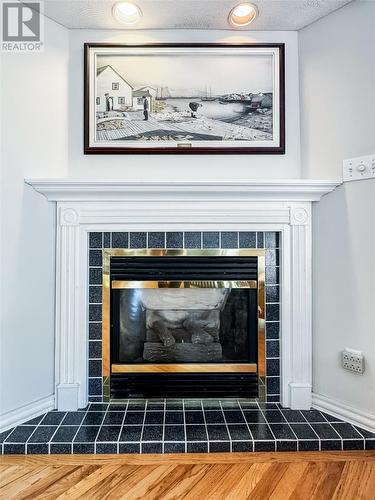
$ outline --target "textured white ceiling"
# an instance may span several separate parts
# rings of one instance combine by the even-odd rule
[[[142,20],[136,25],[125,28],[131,30],[138,29],[223,29],[248,30],[298,30],[348,3],[353,0],[253,0],[259,10],[259,16],[250,26],[242,28],[232,28],[227,21],[228,14],[232,7],[244,0],[134,0],[143,12]],[[70,29],[125,29],[124,25],[113,19],[111,9],[116,0],[44,0],[45,15]]]

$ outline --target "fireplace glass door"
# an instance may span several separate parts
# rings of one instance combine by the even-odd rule
[[[187,283],[171,282],[160,288],[130,288],[116,289],[113,295],[113,306],[114,316],[112,353],[113,351],[113,363],[122,363],[135,365],[176,364],[216,364],[257,363],[257,293],[255,288],[242,288],[218,287],[218,282],[199,282]],[[157,287],[161,283],[151,283]],[[185,369],[180,366],[177,370]]]

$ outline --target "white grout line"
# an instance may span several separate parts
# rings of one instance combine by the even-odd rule
[[[244,412],[241,405],[239,401],[237,399],[237,402],[240,408],[240,410],[244,419],[249,432],[252,440],[252,450],[254,453],[255,449],[255,441],[252,433],[250,429],[249,424],[246,419]]]
[[[210,440],[207,426],[205,414],[203,403],[203,400],[199,400],[201,401],[201,406],[203,414],[204,423],[206,432],[207,440],[207,451],[210,452]]]
[[[329,422],[335,431],[337,433],[340,435],[342,442],[342,450],[344,450],[344,441],[350,441],[354,440],[355,441],[360,439],[355,437],[349,438],[345,438],[341,437],[340,432],[336,430],[330,422]],[[350,422],[343,421],[341,422],[334,422],[332,423],[341,424],[347,424],[354,428],[353,424],[348,423]],[[365,439],[363,435],[358,431],[357,431],[360,435],[363,441],[363,449],[365,449],[366,440]]]
[[[165,453],[164,448],[165,430],[166,411],[166,399],[164,399],[164,404],[163,421],[163,427],[162,444],[162,451],[163,455]]]
[[[263,410],[259,404],[258,402],[259,410],[261,413],[266,422],[266,424],[274,439],[274,443],[275,447],[274,451],[277,451],[277,441],[275,436],[265,415]],[[285,422],[280,422],[280,424],[283,424]],[[255,441],[254,443],[254,450],[255,448]],[[285,418],[283,414],[282,416]],[[280,411],[279,409],[278,411]]]
[[[44,414],[40,421],[36,426],[34,430],[30,435],[26,441],[25,442],[20,444],[24,444],[24,453],[27,454],[27,444],[32,435],[34,434],[36,430],[39,426],[41,421],[44,419],[45,415]],[[7,436],[7,439],[10,435],[17,427],[11,430],[13,431]],[[13,443],[11,444],[16,444],[14,443]]]
[[[343,439],[339,433],[333,426],[331,422],[329,422],[326,418],[327,422],[322,422],[324,423],[328,423],[335,433],[337,434],[338,438],[341,442],[341,450],[343,450]],[[323,416],[325,418],[323,414],[320,412]],[[334,439],[333,437],[332,439]]]
[[[25,446],[25,452],[27,455],[27,446],[31,437],[35,434],[36,430],[41,426],[44,427],[41,424],[47,414],[47,413],[51,413],[49,412],[47,412],[40,421],[33,432],[26,441]],[[50,452],[50,440],[46,443],[41,443],[43,444],[47,444],[48,446],[48,455]],[[56,431],[52,434],[54,435],[61,424],[61,422],[60,423],[57,427]],[[62,419],[61,421],[64,419],[66,415],[66,411],[65,414]],[[43,425],[47,425],[49,424],[45,424]],[[40,443],[36,443],[34,444],[38,444]],[[33,444],[34,443],[29,443],[31,444]]]
[[[182,400],[183,406],[183,416],[184,426],[185,444],[185,453],[187,453],[187,435],[186,426],[185,409],[185,399]]]
[[[127,413],[129,405],[129,400],[127,400],[126,407],[124,411],[124,413],[122,421],[118,438],[117,443],[117,454],[119,454],[119,445],[120,439],[124,425],[124,423]]]
[[[311,423],[310,423],[302,412],[301,410],[301,413],[306,422],[309,426],[315,435],[317,436],[319,444],[319,451],[321,451],[321,440],[320,438],[311,425]]]
[[[87,408],[83,413],[84,413],[84,415],[82,419],[80,425],[79,423],[78,428],[72,439],[72,446],[71,453],[73,453],[74,440],[78,433],[87,414],[91,403],[88,403]]]
[[[366,438],[362,432],[360,431],[363,429],[354,426],[352,423],[351,425],[356,428],[355,429],[362,437],[365,441],[366,443],[366,439],[372,440],[375,439],[375,437],[373,438]],[[336,422],[339,423],[341,422]]]
[[[96,441],[98,436],[100,432],[102,427],[103,427],[103,423],[109,410],[109,404],[108,404],[103,417],[101,425],[100,424],[99,429],[94,440],[94,454],[96,454],[97,446],[97,441]]]
[[[230,452],[232,452],[233,451],[232,440],[231,434],[229,430],[228,423],[227,423],[224,410],[222,406],[221,400],[219,400],[219,402],[222,413],[224,420],[225,425],[227,430],[227,432],[229,436],[230,446]],[[219,423],[218,425],[220,425]]]
[[[56,434],[61,426],[62,423],[66,416],[68,412],[65,412],[65,414],[63,418],[62,418],[60,422],[57,426],[56,430],[53,434],[49,440],[47,444],[48,444],[48,454],[50,454],[50,450],[51,442],[53,438]]]
[[[296,422],[291,422],[287,421],[290,429],[295,437],[297,442],[297,452],[300,451],[299,448],[299,439],[297,435],[294,431],[291,424]],[[287,418],[284,415],[283,413],[284,418]]]
[[[146,399],[144,411],[144,416],[142,426],[142,428],[140,440],[140,454],[144,453],[143,452],[143,439],[142,441],[145,426],[145,422],[147,413],[148,399]]]

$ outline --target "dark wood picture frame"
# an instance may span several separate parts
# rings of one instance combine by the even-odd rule
[[[217,43],[155,43],[134,45],[109,43],[84,43],[84,154],[122,154],[226,154],[257,154],[278,155],[285,154],[285,44],[281,43],[241,43],[237,44]],[[215,47],[228,48],[262,48],[278,49],[279,82],[279,111],[278,116],[279,138],[279,144],[276,146],[241,146],[203,147],[199,146],[189,147],[185,145],[170,147],[172,146],[144,147],[132,147],[92,146],[90,143],[90,81],[90,49],[115,49],[122,48],[127,49],[132,48],[149,49],[168,48],[217,48]]]

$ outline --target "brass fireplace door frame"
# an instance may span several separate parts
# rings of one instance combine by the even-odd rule
[[[191,250],[149,249],[145,250],[115,249],[103,249],[102,320],[102,370],[104,384],[108,386],[109,377],[113,373],[173,373],[225,372],[258,373],[258,377],[264,382],[266,374],[265,351],[265,249],[219,249]],[[111,364],[110,345],[110,299],[111,295],[110,280],[110,259],[115,256],[137,257],[154,256],[229,256],[256,256],[258,264],[258,281],[253,280],[243,281],[118,281],[112,280],[112,289],[141,288],[258,288],[258,363],[240,363],[222,364],[218,363],[154,364]]]

